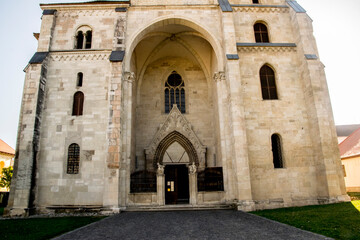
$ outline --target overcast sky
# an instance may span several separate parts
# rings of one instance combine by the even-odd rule
[[[306,9],[308,14],[313,20],[314,32],[317,42],[321,61],[324,63],[333,109],[336,124],[360,124],[360,111],[356,104],[360,102],[360,78],[356,73],[356,69],[360,67],[360,31],[359,27],[360,17],[360,0],[298,0],[298,3]],[[38,3],[75,2],[82,2],[67,0],[20,0],[12,1],[0,0],[0,50],[1,54],[0,63],[0,138],[15,149],[18,122],[25,74],[23,70],[32,56],[36,52],[37,42],[33,36],[33,32],[39,32],[42,12]]]

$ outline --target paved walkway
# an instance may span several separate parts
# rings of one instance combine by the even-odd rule
[[[163,212],[126,212],[116,215],[107,218],[56,238],[60,240],[89,239],[132,239],[136,240],[145,239],[225,239],[264,239],[268,240],[273,239],[330,239],[319,235],[304,231],[250,214],[238,211],[226,210],[215,210],[211,211],[185,211]]]

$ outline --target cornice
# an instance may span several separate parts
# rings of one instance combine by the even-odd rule
[[[59,52],[61,51],[54,52],[50,52],[50,59],[53,61],[64,61],[62,62],[69,61],[101,61],[108,60],[111,53],[111,50],[101,50],[99,51],[65,51]]]
[[[296,44],[292,43],[237,43],[237,50],[240,52],[296,52],[297,48],[296,49]]]
[[[115,8],[111,8],[93,9],[77,9],[73,8],[75,9],[60,9],[58,10],[56,15],[59,17],[67,17],[86,16],[114,16],[119,14],[119,12],[117,12],[116,13]],[[127,12],[120,12],[120,14],[124,14]]]
[[[129,7],[129,4],[121,4],[117,3],[119,4],[102,4],[104,5],[96,4],[75,4],[69,5],[63,4],[45,5],[41,5],[41,9],[44,10],[50,10],[65,11],[84,10],[111,10],[115,12],[115,8],[125,8]]]
[[[289,7],[285,5],[231,5],[231,6],[235,12],[254,12],[273,13],[285,13],[289,12]]]

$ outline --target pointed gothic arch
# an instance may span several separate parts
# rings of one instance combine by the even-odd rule
[[[189,157],[190,164],[195,163],[200,169],[204,169],[205,165],[206,147],[202,145],[199,139],[193,130],[191,125],[181,113],[175,104],[164,122],[149,145],[145,150],[146,158],[149,162],[152,162],[156,170],[158,163],[162,164],[164,154],[169,146],[176,141],[184,148],[187,153]]]
[[[154,155],[153,162],[154,167],[156,167],[158,163],[162,165],[163,163],[163,158],[166,151],[174,142],[178,142],[185,150],[189,156],[190,164],[195,163],[198,167],[199,165],[199,160],[196,149],[194,147],[190,141],[190,140],[180,133],[176,131],[173,131],[164,138],[159,144],[156,150]]]

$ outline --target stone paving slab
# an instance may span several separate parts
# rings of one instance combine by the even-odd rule
[[[58,240],[91,239],[132,239],[136,240],[145,239],[248,239],[264,239],[268,240],[275,239],[277,240],[282,239],[331,239],[320,235],[315,234],[257,216],[239,211],[225,210],[211,210],[209,211],[184,211],[162,212],[126,212],[106,218],[100,221],[73,231],[56,238]]]

